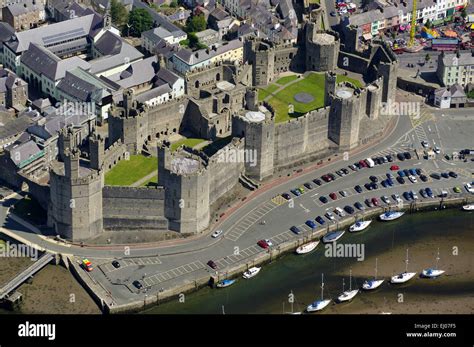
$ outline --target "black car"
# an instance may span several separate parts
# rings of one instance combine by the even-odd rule
[[[378,178],[375,176],[370,176],[369,179],[373,182],[378,182]]]
[[[365,203],[369,208],[374,207],[374,206],[373,202],[369,199],[367,199],[366,198]]]
[[[386,157],[388,161],[389,162],[393,162],[393,158],[392,155],[387,155]]]
[[[427,182],[428,179],[426,175],[422,174],[419,176],[420,178],[423,182]]]
[[[328,199],[324,196],[322,196],[318,199],[324,204],[326,204],[328,201]]]
[[[117,261],[113,261],[112,264],[115,268],[120,268],[121,266],[119,262]]]
[[[334,174],[330,173],[327,175],[333,179],[331,180],[336,180],[336,176]]]
[[[337,170],[339,171],[335,171],[337,172],[335,173],[341,177],[345,176],[345,174],[341,171],[343,170]]]
[[[377,183],[373,182],[371,185],[374,190],[375,188],[375,190],[379,188]]]
[[[449,174],[445,172],[444,172],[440,174],[442,175],[441,176],[444,178],[449,178]]]
[[[217,270],[217,265],[214,261],[210,260],[207,262],[207,264],[208,266],[215,270],[216,268]]]
[[[356,202],[354,205],[357,209],[362,210],[366,209],[365,208],[360,202]]]
[[[409,192],[405,192],[404,191],[403,196],[407,201],[410,201],[412,198],[411,194]]]
[[[411,159],[411,154],[408,152],[407,152],[403,153],[403,154],[406,160],[407,158],[407,160]]]
[[[405,184],[405,179],[403,177],[399,176],[396,177],[398,178],[396,178],[399,183],[401,184]]]
[[[405,159],[405,157],[403,153],[399,153],[398,152],[397,157],[400,161],[404,161]]]
[[[409,170],[408,169],[404,169],[403,171],[406,177],[410,176],[411,174]]]
[[[308,189],[310,190],[313,189],[313,185],[312,187],[311,183],[307,182],[303,184],[305,185],[304,186]]]
[[[380,165],[384,163],[383,157],[378,157],[377,159],[377,163]]]
[[[360,185],[356,185],[354,188],[357,193],[362,193],[363,190]]]
[[[451,171],[447,174],[453,178],[457,178],[458,177],[457,173],[456,173],[452,171]]]
[[[369,183],[367,183],[363,186],[368,190],[373,190],[373,188],[371,184]]]
[[[317,216],[315,220],[320,224],[322,225],[325,224],[325,220],[320,216]]]
[[[290,229],[292,232],[298,235],[302,232],[298,227],[294,226],[293,225]]]
[[[357,169],[361,170],[359,169],[362,169],[362,165],[358,162],[355,162],[357,163],[354,163],[354,165]]]
[[[287,200],[291,200],[291,198],[290,194],[286,193],[283,193],[282,196],[284,198]]]
[[[350,206],[348,205],[344,207],[344,210],[349,214],[353,214],[355,210]]]
[[[133,282],[133,285],[138,289],[142,289],[143,287],[143,286],[140,281],[136,280]]]
[[[430,176],[435,179],[440,180],[441,178],[441,176],[437,173],[432,173]]]
[[[424,198],[427,198],[428,196],[425,190],[424,189],[420,189],[419,191],[420,195]]]
[[[418,176],[420,176],[422,174],[422,170],[418,168],[415,169],[415,170]]]
[[[318,179],[314,179],[313,181],[316,185],[321,186],[322,185],[322,181]]]
[[[341,171],[343,171],[346,175],[349,174],[349,170],[345,168],[342,168]]]

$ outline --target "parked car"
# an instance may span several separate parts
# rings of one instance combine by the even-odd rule
[[[406,176],[404,171],[402,170],[400,170],[397,172],[400,177],[405,177]]]
[[[379,188],[377,183],[373,182],[372,183],[371,185],[374,190],[378,189]]]
[[[291,200],[291,198],[290,194],[286,193],[283,193],[281,196],[287,200]]]
[[[466,183],[464,186],[467,192],[472,193],[474,193],[474,189],[470,183]]]
[[[418,176],[420,176],[422,174],[422,170],[420,168],[416,168],[415,171]]]
[[[308,189],[310,190],[313,189],[313,185],[312,187],[311,183],[307,182],[303,184],[305,185],[304,186]]]
[[[449,179],[449,174],[445,172],[441,173],[441,175],[442,177],[447,179],[448,177]]]
[[[372,175],[372,176],[369,177],[369,179],[373,182],[378,182],[378,178],[377,177]]]
[[[214,261],[210,260],[207,262],[207,264],[208,266],[215,270],[217,269],[217,265]]]
[[[349,196],[348,195],[348,193],[346,191],[342,190],[338,192],[340,193],[339,194],[343,197]]]
[[[306,225],[312,229],[316,228],[316,224],[315,222],[311,220],[307,220],[305,223]]]
[[[459,177],[458,176],[458,174],[452,171],[451,171],[448,173],[450,177],[455,178]]]
[[[335,213],[341,217],[344,217],[345,215],[344,211],[339,207],[336,207],[334,211]]]
[[[333,192],[329,194],[329,196],[332,200],[336,200],[337,198],[337,196],[335,192]]]
[[[347,213],[351,215],[352,214],[355,212],[354,208],[348,205],[347,204],[344,208],[344,209]]]
[[[401,168],[397,165],[392,165],[390,168],[391,171],[396,171],[400,169]]]
[[[216,238],[220,236],[223,232],[223,230],[216,230],[211,236],[213,237],[211,238]]]
[[[390,204],[390,202],[389,197],[385,196],[382,196],[381,199],[384,203],[389,204]]]
[[[393,162],[393,158],[392,155],[387,155],[386,157],[388,161],[389,162]]]
[[[296,196],[300,196],[301,194],[301,192],[297,189],[292,189],[291,192]]]
[[[408,177],[411,182],[413,183],[417,183],[417,180],[415,176],[411,175]]]
[[[360,202],[356,202],[354,205],[357,209],[361,210],[365,210],[365,208]]]
[[[322,176],[321,175],[321,179],[326,182],[330,182],[332,180],[327,174]]]
[[[325,224],[325,220],[320,216],[319,216],[315,219],[319,224],[323,225]]]
[[[347,168],[342,168],[341,171],[343,171],[346,175],[349,174],[349,170],[345,169]]]
[[[453,191],[456,193],[461,193],[461,188],[457,186],[453,188]]]
[[[362,193],[363,190],[361,186],[360,185],[356,185],[354,188],[354,190],[358,193]]]
[[[400,184],[405,184],[405,181],[403,177],[399,176],[398,175],[397,180]]]
[[[421,180],[421,181],[426,182],[427,182],[428,179],[426,175],[422,174],[419,175],[421,176],[419,176]]]
[[[363,185],[365,186],[364,187],[368,190],[373,190],[373,187],[371,183],[367,183]]]
[[[336,180],[336,176],[334,174],[330,173],[328,175],[332,180]]]
[[[375,197],[374,196],[371,200],[374,205],[375,206],[379,206],[379,204],[380,204],[378,199]]]
[[[381,185],[385,188],[389,187],[388,186],[387,180],[383,180],[381,183]]]
[[[404,191],[403,196],[405,199],[405,200],[409,201],[413,199],[412,198],[409,192],[405,192]]]
[[[328,211],[328,213],[327,211],[325,215],[329,220],[334,221],[335,219],[335,217],[332,212]]]
[[[434,195],[431,189],[432,188],[427,187],[425,190],[428,197],[432,198],[433,196],[434,198]]]
[[[417,175],[416,170],[412,168],[413,169],[410,169],[408,170],[411,176],[412,175],[414,176]]]
[[[432,173],[430,176],[435,179],[440,180],[441,178],[441,176],[437,173]]]
[[[428,148],[429,147],[429,143],[426,141],[421,141],[421,145],[425,148]]]
[[[322,185],[322,181],[318,179],[314,179],[313,181],[316,185],[321,186]]]
[[[433,148],[433,150],[436,154],[440,154],[440,148],[436,146]]]
[[[395,179],[394,175],[390,173],[387,173],[386,176],[388,179]]]
[[[404,152],[403,154],[405,158],[405,159],[410,160],[411,158],[411,154],[408,152]]]
[[[399,153],[398,152],[397,157],[400,161],[404,161],[405,159],[405,157],[403,153]]]
[[[428,196],[425,190],[424,189],[420,189],[419,191],[420,195],[424,198],[427,198]]]
[[[133,285],[138,289],[142,289],[143,287],[143,286],[140,281],[136,280],[134,282],[133,280]]]
[[[326,204],[328,201],[328,199],[324,196],[322,196],[318,199],[324,204]]]
[[[120,268],[121,266],[121,264],[116,260],[115,259],[112,263],[112,265],[116,268]]]
[[[371,200],[367,198],[365,201],[365,203],[369,208],[374,207],[374,205]]]
[[[349,165],[349,168],[354,171],[355,171],[359,170],[357,168],[357,166],[356,166],[352,164],[353,165]]]
[[[401,203],[402,201],[402,200],[398,194],[392,194],[392,198],[398,203]]]
[[[257,243],[257,245],[264,249],[268,249],[269,247],[268,243],[264,240],[259,240]]]
[[[413,199],[413,200],[417,200],[418,198],[418,196],[416,192],[412,190],[410,193]]]
[[[298,235],[302,233],[301,229],[300,229],[296,226],[292,226],[291,228],[290,226],[290,232],[291,230],[294,234]]]

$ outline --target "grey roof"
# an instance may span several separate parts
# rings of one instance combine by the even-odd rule
[[[451,95],[451,94],[446,87],[444,87],[442,88],[436,89],[434,93],[435,96],[438,97],[442,98],[446,97],[450,97]]]
[[[146,4],[140,1],[134,1],[133,8],[145,9],[152,17],[156,27],[162,27],[171,33],[175,37],[186,35],[186,33],[178,27],[169,21],[167,17],[164,16],[157,12]]]
[[[169,31],[162,27],[158,27],[144,32],[141,34],[148,39],[153,42],[157,42],[162,39],[165,39],[169,37],[173,37],[173,36]]]
[[[26,1],[24,0],[20,3],[15,3],[8,6],[7,7],[8,11],[13,15],[11,16],[17,16],[31,12],[37,11],[41,11],[41,6],[40,6],[36,4],[31,1]]]
[[[71,115],[56,114],[45,117],[43,124],[36,124],[28,127],[27,132],[40,138],[46,140],[56,135],[58,131],[69,125],[78,126],[82,124],[87,121],[90,117],[90,115],[75,113]]]
[[[97,101],[109,94],[105,85],[100,83],[101,80],[91,75],[85,75],[84,71],[80,69],[66,72],[65,78],[60,81],[57,86],[57,89],[76,99],[84,102]]]
[[[219,33],[215,30],[211,29],[207,29],[200,32],[197,32],[196,35],[198,38],[199,39],[205,38],[209,36],[219,35],[217,34]]]
[[[21,115],[18,117],[16,117],[6,122],[2,125],[0,122],[0,139],[4,139],[18,134],[25,131],[28,127],[34,123],[34,120],[26,115]]]
[[[165,83],[171,86],[173,86],[180,78],[180,77],[169,70],[165,68],[160,68],[156,75],[156,79],[155,84],[157,85],[161,85]]]
[[[172,90],[168,84],[164,84],[162,85],[157,87],[149,90],[136,96],[135,99],[136,100],[140,102],[145,102],[151,99],[167,93],[170,93]]]
[[[19,167],[21,163],[39,154],[41,150],[35,142],[31,140],[21,144],[14,144],[6,149],[10,152],[10,158],[15,164],[15,165]]]
[[[202,62],[212,58],[213,57],[234,49],[244,46],[240,39],[236,39],[229,42],[218,47],[214,46],[213,48],[207,49],[203,49],[193,52],[187,49],[183,49],[177,52],[174,56],[178,58],[184,62],[189,65],[194,65]]]
[[[171,21],[183,21],[190,17],[191,13],[191,11],[189,10],[180,10],[166,17]]]
[[[464,52],[459,52],[459,54],[453,53],[445,53],[442,57],[442,59],[443,65],[448,66],[461,66],[474,65],[474,54],[470,51],[462,51]]]
[[[6,70],[2,69],[1,71],[0,69],[0,93],[5,93],[9,88],[10,90],[15,86],[26,86],[27,84],[25,81],[20,78],[15,74]]]
[[[21,56],[21,63],[28,67],[37,74],[46,76],[49,80],[56,81],[64,77],[66,72],[67,71],[80,66],[85,69],[90,69],[90,64],[83,60],[77,57],[73,57],[62,60],[45,48],[36,44],[32,43],[27,51]]]
[[[42,46],[50,47],[68,40],[73,40],[90,36],[90,37],[94,37],[102,27],[102,18],[94,13],[86,16],[75,18],[65,21],[48,25],[33,29],[16,33],[15,39],[5,43],[10,49],[17,53],[21,53],[28,49],[31,43],[35,43]]]
[[[125,70],[121,72],[108,77],[109,80],[113,81],[125,89],[145,83],[150,82],[155,76],[156,71],[158,67],[158,60],[156,56],[151,56],[151,57],[141,60],[132,64]]]
[[[225,11],[220,8],[218,8],[216,7],[210,14],[209,16],[211,16],[217,20],[217,21],[222,20],[230,16],[229,15],[229,14]]]
[[[9,24],[5,22],[0,22],[0,42],[5,42],[9,40],[15,33],[15,31],[13,27]]]
[[[107,30],[93,46],[103,55],[112,55],[119,54],[122,48],[122,39],[118,36]]]
[[[455,84],[450,87],[451,98],[458,98],[460,97],[465,99],[466,95],[462,86],[458,84]]]
[[[32,106],[33,106],[40,110],[49,106],[51,106],[51,102],[50,102],[49,98],[39,98],[32,102]]]

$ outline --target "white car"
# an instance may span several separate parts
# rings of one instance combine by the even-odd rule
[[[401,203],[403,203],[403,201],[399,195],[397,194],[393,194],[392,197],[396,202],[400,204]]]
[[[382,196],[381,198],[383,202],[387,203],[385,204],[390,204],[390,201],[388,197],[386,196]]]
[[[269,239],[265,239],[265,242],[269,245],[267,246],[272,247],[273,245],[273,244]]]
[[[470,193],[474,194],[474,189],[470,183],[466,183],[465,185],[465,189]]]
[[[220,236],[223,232],[223,230],[216,230],[211,236],[213,237],[211,238],[216,238]]]
[[[334,211],[335,213],[341,217],[344,217],[345,215],[344,211],[339,207],[336,207]]]
[[[417,183],[417,178],[415,176],[411,175],[408,177],[411,182],[413,183]]]
[[[325,215],[329,220],[334,221],[335,219],[334,215],[330,212],[328,211]]]
[[[441,152],[439,147],[435,146],[433,149],[433,150],[436,154],[440,154],[440,152]]]
[[[411,193],[412,196],[414,200],[417,200],[418,198],[418,196],[416,192],[412,190]]]
[[[429,143],[426,141],[421,141],[422,146],[425,148],[429,147]]]

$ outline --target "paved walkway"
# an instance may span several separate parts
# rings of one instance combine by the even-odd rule
[[[156,170],[151,173],[137,181],[130,186],[133,187],[138,187],[142,186],[142,184],[146,183],[146,182],[155,177],[158,175],[158,170]]]
[[[307,75],[306,71],[304,74],[295,74],[300,77],[284,85],[279,85],[281,84],[276,83],[276,81],[269,85],[275,84],[273,85],[278,85],[280,86],[278,89],[271,93],[266,97],[265,97],[263,101],[267,101],[272,97],[276,95],[276,94],[289,86],[298,82],[302,80],[301,75],[303,78],[307,76]]]

